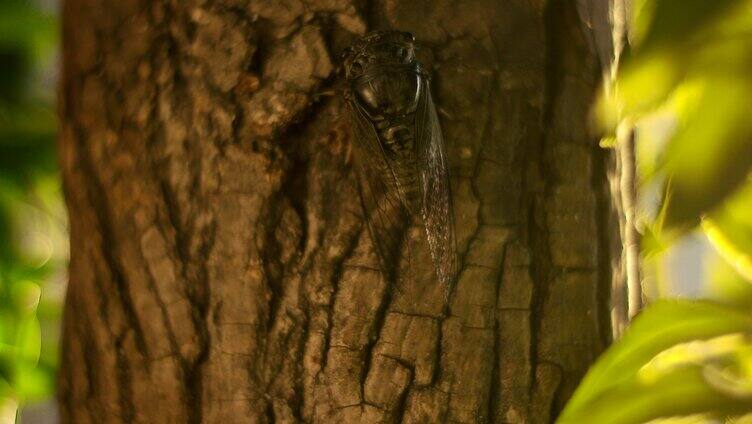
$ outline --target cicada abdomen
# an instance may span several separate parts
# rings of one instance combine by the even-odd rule
[[[421,225],[424,229],[438,280],[449,286],[455,277],[457,266],[452,205],[448,171],[443,140],[438,119],[431,96],[428,79],[415,55],[415,40],[411,33],[393,31],[377,31],[367,35],[345,51],[343,58],[346,81],[345,98],[353,130],[356,160],[359,169],[361,198],[368,217],[368,227],[383,263],[392,264],[400,243],[400,231],[411,225]]]

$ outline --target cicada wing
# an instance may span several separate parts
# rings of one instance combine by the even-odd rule
[[[422,212],[429,247],[439,281],[448,285],[453,284],[457,271],[457,260],[453,209],[450,182],[443,138],[437,114],[432,99],[427,81],[422,92],[416,119],[416,133],[417,137],[416,148],[420,167],[423,199]]]
[[[363,110],[354,101],[349,101],[347,109],[349,113],[354,139],[354,151],[359,170],[359,180],[361,201],[366,214],[369,231],[379,257],[383,270],[387,272],[392,269],[400,252],[405,230],[410,221],[407,210],[400,200],[396,179],[379,141],[377,132]]]

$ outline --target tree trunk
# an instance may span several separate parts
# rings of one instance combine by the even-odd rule
[[[597,52],[572,0],[449,1],[401,0],[172,0],[66,0],[64,7],[64,62],[61,103],[61,158],[71,225],[70,283],[65,312],[59,399],[64,422],[223,423],[398,423],[548,423],[555,418],[587,369],[611,339],[609,296],[619,234],[608,193],[607,156],[588,132],[589,107],[602,75]],[[379,269],[363,219],[341,98],[327,94],[337,88],[336,68],[339,52],[367,29],[394,28],[413,32],[423,49],[418,55],[429,71],[447,145],[455,209],[461,273],[447,300],[443,288],[418,270],[430,269],[430,257],[416,256],[390,280]]]

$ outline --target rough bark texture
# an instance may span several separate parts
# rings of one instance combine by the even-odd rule
[[[60,399],[63,422],[224,423],[377,423],[548,423],[556,416],[586,370],[611,338],[609,295],[618,234],[608,195],[606,155],[587,131],[589,105],[602,75],[597,52],[573,0],[380,0],[172,0],[66,0],[64,8],[64,54],[61,155],[71,226],[71,279],[65,314]],[[321,94],[336,88],[337,54],[366,29],[391,28],[413,31],[423,47],[420,56],[432,75],[434,98],[440,111],[451,167],[461,265],[459,279],[448,300],[430,275],[412,270],[388,282],[380,271],[362,218],[341,99]],[[427,257],[416,257],[411,266],[426,270]]]

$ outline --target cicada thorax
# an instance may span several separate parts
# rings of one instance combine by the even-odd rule
[[[417,113],[420,97],[425,94],[426,82],[419,63],[415,59],[411,44],[402,44],[387,39],[380,44],[375,44],[359,58],[350,63],[350,72],[358,72],[350,80],[350,100],[371,124],[377,136],[377,141],[389,166],[390,175],[383,176],[393,180],[402,202],[412,217],[419,217],[422,206],[419,154],[417,150]]]

